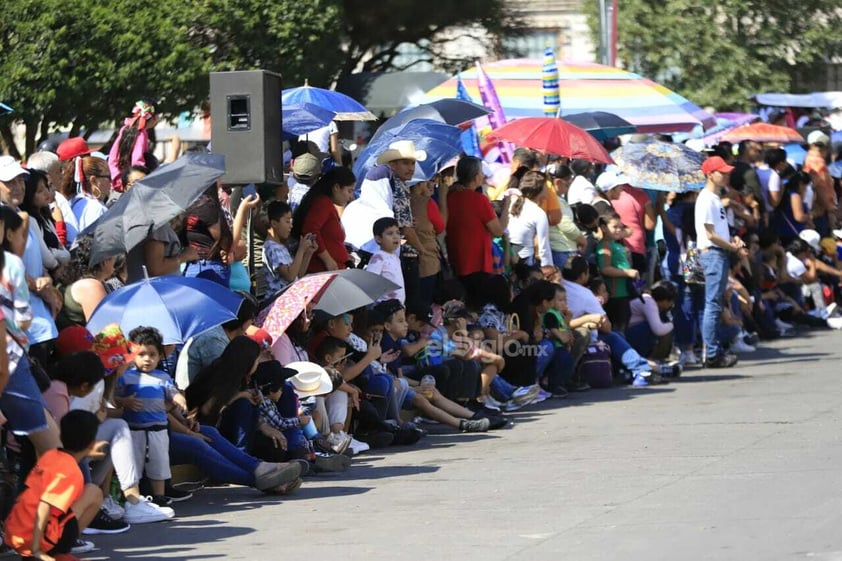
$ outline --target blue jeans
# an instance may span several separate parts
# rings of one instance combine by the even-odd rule
[[[236,447],[243,451],[250,451],[253,441],[253,436],[256,430],[259,417],[259,409],[248,399],[240,398],[227,406],[222,412],[218,424],[219,432]]]
[[[170,460],[172,465],[185,464],[193,464],[197,466],[208,476],[216,481],[241,485],[250,486],[255,485],[254,472],[260,462],[257,458],[250,456],[232,444],[219,433],[216,428],[202,424],[199,432],[211,439],[210,444],[202,439],[184,434],[175,432],[170,433]]]
[[[649,364],[628,342],[621,333],[615,332],[606,333],[598,332],[598,338],[610,346],[612,355],[612,359],[616,362],[621,363],[624,367],[635,375],[639,374],[648,375],[651,371]]]
[[[536,369],[538,378],[546,376],[548,387],[553,388],[571,382],[575,365],[572,355],[565,349],[561,347],[556,347],[550,339],[543,339],[538,345],[540,352],[536,361]]]
[[[285,383],[281,396],[277,403],[278,409],[282,417],[287,418],[298,417],[299,404],[298,399],[294,391],[294,387],[289,381]],[[308,447],[307,440],[304,435],[302,428],[296,427],[282,431],[288,443],[288,450],[291,451],[303,448]]]
[[[674,315],[674,336],[676,345],[681,349],[692,349],[696,342],[698,330],[703,321],[704,303],[704,286],[695,284],[685,284],[682,279],[678,284],[678,295]]]
[[[626,341],[642,356],[647,357],[651,355],[655,347],[656,337],[649,326],[648,322],[645,321],[638,324],[628,327],[625,332]]]
[[[511,399],[514,392],[517,388],[502,377],[498,375],[493,378],[490,388],[493,397],[499,401],[504,402],[508,401]]]
[[[702,325],[702,337],[706,347],[706,356],[710,359],[721,355],[723,351],[718,331],[723,307],[724,294],[727,287],[729,264],[729,254],[724,250],[717,248],[712,248],[700,254],[700,260],[703,267],[705,279],[705,306]]]
[[[569,258],[578,252],[572,251],[551,251],[553,262],[554,265],[560,269],[562,269]]]

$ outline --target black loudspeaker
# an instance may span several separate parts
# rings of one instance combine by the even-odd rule
[[[282,85],[281,75],[263,70],[249,71],[215,72],[210,74],[211,133],[211,151],[225,156],[226,172],[222,179],[226,184],[281,184],[283,180],[282,117],[281,97]]]

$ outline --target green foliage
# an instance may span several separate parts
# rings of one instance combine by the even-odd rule
[[[134,0],[0,0],[0,99],[16,110],[11,116],[0,117],[0,138],[13,154],[11,123],[21,120],[26,126],[26,152],[56,127],[71,126],[71,135],[83,129],[89,133],[106,123],[119,123],[139,98],[150,97],[157,100],[156,109],[167,117],[197,107],[208,95],[208,71],[261,68],[282,73],[286,87],[301,85],[307,79],[312,85],[328,87],[341,76],[360,69],[381,71],[391,69],[400,43],[423,43],[432,60],[442,57],[441,44],[431,39],[438,33],[451,28],[478,23],[493,33],[512,33],[519,23],[502,0],[434,0],[430,2],[411,0],[161,0],[146,3]]]
[[[712,106],[719,110],[748,108],[751,104],[750,96],[762,91],[789,91],[794,67],[816,63],[840,47],[835,31],[842,22],[837,0],[805,0],[798,2],[779,0],[717,0],[713,2],[699,2],[692,0],[621,0],[618,9],[618,56],[625,67],[661,83],[702,106]],[[597,1],[586,2],[593,38],[598,39]]]

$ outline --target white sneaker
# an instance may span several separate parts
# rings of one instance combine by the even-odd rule
[[[370,446],[366,443],[358,441],[352,437],[350,444],[348,447],[352,452],[355,456],[366,451],[370,450]]]
[[[140,524],[157,522],[172,519],[175,514],[173,509],[169,507],[161,507],[153,503],[150,498],[140,497],[139,501],[135,504],[126,501],[124,520],[131,524]]]
[[[110,494],[103,499],[101,507],[109,517],[115,520],[121,520],[125,514],[125,510]]]
[[[487,408],[500,411],[504,405],[489,395],[483,398],[483,405]]]
[[[736,353],[746,353],[755,352],[756,348],[744,342],[741,337],[738,336],[734,341],[732,341],[729,347],[729,350]]]
[[[87,553],[92,551],[97,548],[93,542],[81,539],[76,539],[74,544],[71,549],[71,554],[76,555]]]
[[[829,327],[836,330],[842,329],[842,317],[831,317],[826,320]]]
[[[698,364],[699,362],[693,350],[691,349],[689,350],[684,350],[680,351],[679,357],[679,361],[683,369],[689,366],[693,366]]]
[[[352,438],[342,430],[341,432],[330,433],[326,439],[332,451],[337,454],[342,454],[349,446],[351,444]]]
[[[832,317],[837,309],[837,303],[833,302],[827,306],[826,309],[827,315],[828,317]]]
[[[777,318],[775,320],[775,324],[779,331],[792,331],[794,328],[794,326]]]

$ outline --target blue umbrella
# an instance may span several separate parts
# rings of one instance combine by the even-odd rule
[[[706,156],[682,144],[676,144],[659,141],[648,141],[650,142],[628,143],[610,154],[616,164],[608,165],[608,170],[621,172],[629,178],[629,183],[635,187],[660,191],[684,192],[690,190],[698,190],[704,187],[706,181],[700,167]]]
[[[374,142],[385,132],[415,120],[424,119],[451,125],[460,125],[487,115],[491,112],[483,106],[464,100],[447,98],[404,109],[381,125],[369,141]]]
[[[354,166],[354,172],[358,179],[358,185],[362,182],[368,170],[376,165],[377,157],[383,152],[394,142],[400,140],[411,140],[415,145],[416,149],[424,150],[427,155],[425,161],[417,163],[416,168],[420,167],[426,177],[433,177],[441,165],[461,153],[461,131],[458,127],[427,119],[418,119],[389,130],[385,131],[373,142],[368,145],[360,154]]]
[[[309,103],[336,113],[334,120],[376,120],[376,116],[370,112],[361,104],[349,96],[336,91],[313,87],[306,84],[301,87],[283,90],[282,95],[282,106],[288,105]]]
[[[305,134],[309,133],[326,126],[336,117],[336,113],[310,103],[302,103],[298,104],[282,105],[282,123],[283,132],[296,137]]]
[[[152,326],[160,331],[166,344],[183,343],[189,338],[204,332],[236,317],[242,298],[219,284],[205,279],[175,276],[164,276],[144,280],[121,288],[106,296],[93,313],[87,325],[89,331],[96,334],[109,324],[118,323],[125,334],[140,326]]]
[[[783,146],[783,147],[787,154],[787,160],[793,165],[803,165],[808,151],[800,144],[796,143],[791,143]]]

